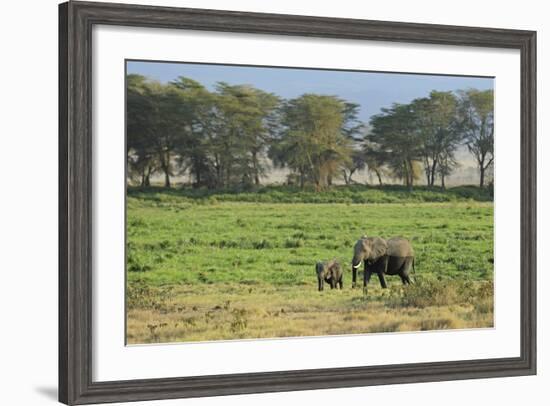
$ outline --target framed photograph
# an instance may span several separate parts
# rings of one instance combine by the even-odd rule
[[[512,30],[70,1],[59,7],[59,316],[59,400],[68,405],[525,375],[536,374],[536,77],[535,32]]]

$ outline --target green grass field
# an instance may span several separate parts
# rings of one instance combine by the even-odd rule
[[[356,187],[341,187],[325,193],[304,192],[285,188],[265,188],[257,192],[211,192],[170,189],[129,189],[127,203],[127,343],[175,342],[231,339],[488,327],[493,326],[493,204],[488,194],[475,188],[459,188],[447,191],[418,190],[410,193],[399,187],[374,188]],[[384,237],[403,236],[412,241],[416,254],[415,285],[402,287],[398,276],[387,276],[389,289],[380,289],[376,276],[372,279],[367,296],[361,289],[351,289],[350,263],[354,242],[364,234]],[[345,267],[344,289],[318,292],[314,266],[317,260],[339,259]]]

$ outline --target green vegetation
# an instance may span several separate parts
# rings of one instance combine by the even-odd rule
[[[219,202],[293,203],[392,203],[457,202],[477,201],[482,202],[492,202],[492,191],[489,187],[481,189],[474,186],[463,186],[446,189],[424,187],[420,186],[411,192],[401,185],[389,185],[381,187],[373,187],[358,185],[351,186],[334,186],[320,194],[311,189],[305,189],[289,186],[267,186],[250,189],[238,189],[212,190],[204,188],[200,189],[169,189],[157,187],[150,187],[144,188],[128,187],[128,196],[136,199],[155,202],[159,205],[168,205],[211,204]]]
[[[355,333],[492,326],[493,234],[493,205],[485,191],[466,187],[446,191],[418,190],[409,194],[399,187],[380,188],[340,187],[321,194],[289,188],[266,187],[254,193],[214,192],[204,190],[128,189],[127,219],[128,343],[181,341]],[[360,289],[351,289],[350,262],[353,244],[363,234],[386,237],[403,236],[412,241],[416,254],[416,285],[402,287],[398,277],[388,277],[389,289],[381,290],[374,276],[366,298]],[[338,258],[346,269],[343,291],[316,292],[315,261]]]

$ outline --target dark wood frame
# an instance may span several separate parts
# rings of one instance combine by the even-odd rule
[[[434,25],[255,13],[81,2],[69,2],[59,5],[59,401],[68,404],[75,404],[224,395],[449,380],[527,375],[536,374],[536,32],[528,31]],[[91,33],[94,24],[303,36],[517,49],[521,55],[521,330],[521,355],[516,358],[489,359],[376,366],[269,372],[174,378],[100,382],[92,382],[91,298],[92,226],[91,69]]]

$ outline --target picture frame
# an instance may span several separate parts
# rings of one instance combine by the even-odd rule
[[[59,400],[66,404],[80,404],[210,396],[392,384],[529,375],[536,374],[536,32],[515,30],[288,15],[98,3],[70,2],[59,5]],[[521,156],[521,230],[520,343],[520,357],[354,367],[312,369],[113,381],[93,381],[92,370],[94,352],[92,336],[92,265],[94,258],[92,247],[92,153],[92,28],[98,24],[125,27],[141,27],[255,34],[270,34],[305,37],[481,47],[519,50],[521,63],[521,130],[520,134]]]

